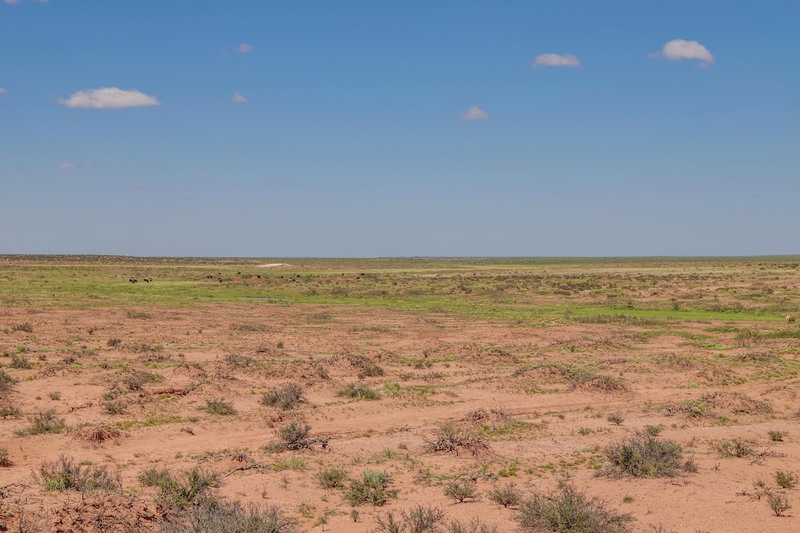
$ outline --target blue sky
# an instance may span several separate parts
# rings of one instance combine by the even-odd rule
[[[221,256],[486,256],[748,255],[799,253],[800,200],[800,2],[668,1],[310,1],[0,0],[0,253],[71,253]]]

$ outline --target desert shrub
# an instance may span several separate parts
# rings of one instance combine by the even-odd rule
[[[125,414],[128,406],[126,402],[122,400],[114,400],[112,401],[108,401],[101,404],[102,411],[106,414],[112,415],[116,415]]]
[[[5,405],[0,405],[0,419],[5,418],[19,418],[22,413],[18,406],[7,404],[3,404]]]
[[[477,455],[488,452],[490,448],[488,442],[481,436],[470,429],[451,422],[448,422],[440,425],[432,438],[425,438],[425,446],[427,451],[433,453],[443,452],[444,453],[455,453],[457,456],[463,449],[469,452],[473,455]]]
[[[127,386],[130,391],[141,391],[144,385],[150,383],[156,383],[162,381],[163,377],[156,373],[144,371],[133,371],[122,379],[122,383]]]
[[[278,506],[268,506],[263,510],[254,505],[248,506],[241,506],[237,501],[231,504],[207,502],[201,505],[193,506],[176,520],[162,523],[159,532],[164,533],[255,533],[259,532],[272,533],[297,533],[295,520],[285,516]]]
[[[316,476],[316,478],[322,488],[331,489],[343,487],[348,477],[347,471],[342,468],[329,468],[320,471]]]
[[[57,401],[61,400],[61,393],[56,391],[48,393],[48,397],[52,400],[55,401]]]
[[[303,459],[296,457],[290,457],[285,459],[281,458],[276,459],[271,468],[275,471],[283,471],[287,470],[304,471],[306,468],[306,463]]]
[[[107,346],[110,347],[117,347],[121,345],[122,344],[122,340],[118,338],[109,338],[107,342]]]
[[[345,492],[345,497],[351,505],[355,506],[365,504],[380,506],[384,504],[391,498],[396,497],[397,490],[388,489],[392,482],[390,475],[384,472],[368,470],[363,472],[360,479],[351,480],[349,486]]]
[[[498,533],[498,527],[485,524],[477,517],[466,523],[456,520],[452,520],[447,530],[447,533]]]
[[[9,458],[9,453],[7,448],[0,448],[0,467],[7,467],[11,465],[12,464]]]
[[[11,330],[15,332],[20,331],[29,333],[33,332],[33,328],[31,324],[27,322],[24,323],[16,324],[11,327]]]
[[[18,432],[20,436],[28,435],[51,434],[60,433],[64,431],[67,427],[63,418],[57,417],[54,410],[50,409],[33,415],[27,418],[31,425],[27,428]]]
[[[454,480],[448,483],[445,487],[444,494],[448,497],[462,504],[467,499],[476,499],[476,491],[475,484],[470,480],[461,480]]]
[[[783,471],[776,471],[775,475],[776,483],[781,487],[785,489],[790,489],[794,488],[798,484],[798,480],[796,475],[792,473]]]
[[[206,411],[210,414],[223,415],[227,416],[236,414],[237,412],[232,403],[233,402],[227,402],[223,400],[211,399],[206,401]]]
[[[376,392],[365,384],[359,383],[349,383],[337,393],[338,396],[350,398],[358,400],[378,400],[381,396]]]
[[[80,427],[75,430],[74,434],[77,439],[97,444],[120,437],[121,433],[120,430],[101,422],[91,424],[87,424]]]
[[[399,517],[396,518],[394,513],[390,512],[383,516],[377,516],[376,521],[378,526],[374,533],[437,533],[442,530],[437,526],[444,521],[446,515],[444,511],[437,507],[419,505],[407,511],[402,511]]]
[[[228,364],[234,368],[246,368],[255,365],[256,361],[253,357],[246,356],[235,354],[229,354],[225,356],[225,360]]]
[[[751,456],[754,452],[754,447],[752,443],[742,439],[736,438],[734,439],[727,439],[720,441],[717,445],[717,450],[722,457],[735,457],[742,458]]]
[[[149,313],[143,311],[133,310],[128,310],[126,313],[127,318],[132,319],[149,319],[153,317],[153,315]]]
[[[75,463],[73,459],[62,454],[58,460],[43,463],[34,475],[36,481],[42,484],[45,489],[58,491],[69,490],[75,490],[81,492],[102,491],[113,492],[119,490],[121,486],[119,475],[112,474],[103,466],[85,466]]]
[[[683,469],[682,452],[680,445],[670,440],[663,440],[638,430],[635,434],[626,439],[610,445],[605,450],[606,459],[610,462],[605,472],[610,475],[627,475],[635,477],[659,477],[676,475]]]
[[[193,469],[176,476],[171,474],[167,469],[150,468],[138,475],[141,485],[158,488],[156,499],[157,506],[163,510],[175,511],[185,509],[193,505],[210,504],[214,502],[210,495],[210,489],[218,486],[218,479],[215,474],[204,472],[198,469]]]
[[[607,508],[605,503],[596,498],[591,498],[575,489],[572,485],[564,483],[548,494],[535,493],[521,503],[519,514],[515,517],[523,530],[584,533],[624,533],[630,531],[628,524],[632,519],[630,515],[617,513]]]
[[[624,421],[624,417],[619,413],[614,412],[616,413],[610,413],[607,417],[607,421],[613,424],[617,425],[621,425]]]
[[[13,386],[16,382],[16,380],[8,374],[2,369],[0,369],[0,394],[2,394],[12,390]]]
[[[768,504],[773,512],[777,516],[783,516],[785,512],[791,508],[791,504],[790,504],[788,499],[786,495],[775,493],[777,494],[769,494],[767,498]]]
[[[664,426],[659,424],[660,425],[646,425],[644,429],[644,430],[647,434],[652,436],[655,437],[659,435],[663,432],[664,428]]]
[[[304,393],[300,385],[293,383],[286,383],[280,386],[263,393],[260,401],[264,405],[274,407],[283,410],[290,410],[295,408],[305,401],[304,397]]]
[[[784,438],[787,434],[787,432],[783,431],[771,430],[767,432],[771,442],[783,442]]]
[[[509,483],[504,486],[494,489],[489,492],[489,499],[495,503],[501,505],[505,508],[518,505],[521,501],[522,497],[521,493],[516,489],[514,483]]]
[[[30,361],[24,355],[18,354],[11,354],[11,361],[9,365],[11,368],[20,369],[28,369],[32,368]]]
[[[293,422],[279,429],[278,434],[282,442],[284,449],[291,450],[299,450],[309,448],[312,446],[309,437],[311,426],[307,424],[302,425],[295,422]]]

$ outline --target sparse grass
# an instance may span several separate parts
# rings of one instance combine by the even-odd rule
[[[87,466],[76,464],[71,457],[61,455],[58,460],[43,463],[34,477],[47,490],[53,491],[74,490],[81,492],[101,491],[112,492],[118,491],[121,487],[119,475],[110,473],[104,466]]]
[[[232,402],[216,399],[206,400],[206,405],[205,410],[210,414],[226,416],[235,415],[237,412]]]
[[[632,519],[630,515],[618,513],[608,509],[605,503],[598,499],[590,497],[574,488],[571,484],[562,483],[558,489],[546,494],[537,492],[522,502],[516,519],[523,530],[534,531],[547,531],[569,533],[625,533],[630,531],[628,524]]]
[[[605,455],[608,462],[605,474],[617,476],[622,475],[637,477],[661,477],[674,476],[685,470],[686,463],[682,459],[682,448],[674,441],[660,439],[642,431],[637,431],[634,435],[610,445],[605,450]]]
[[[289,382],[263,393],[261,398],[260,403],[267,406],[275,407],[282,410],[290,410],[296,408],[305,401],[304,393],[302,387],[295,383]]]
[[[388,500],[397,496],[397,490],[390,489],[392,482],[391,476],[387,473],[379,471],[368,470],[363,472],[360,479],[351,480],[345,492],[345,499],[353,506],[367,504],[378,506],[384,505]]]

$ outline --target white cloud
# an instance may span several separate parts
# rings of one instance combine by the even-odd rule
[[[237,92],[232,98],[232,102],[240,104],[248,103],[248,101],[246,97]]]
[[[161,105],[156,97],[144,94],[134,89],[130,90],[125,90],[114,87],[110,88],[103,88],[91,89],[75,92],[67,100],[59,99],[59,103],[67,107],[73,108],[92,109],[104,109],[138,107],[152,106]]]
[[[688,41],[681,39],[677,39],[668,42],[663,46],[660,55],[666,58],[674,61],[681,60],[696,60],[708,65],[714,63],[715,59],[709,50],[697,41]]]
[[[5,3],[8,4],[15,4],[19,3],[19,0],[5,0]]]
[[[236,51],[240,53],[248,53],[253,51],[254,47],[251,45],[247,43],[241,43],[236,47]]]
[[[580,60],[574,55],[565,54],[545,53],[536,57],[533,63],[533,68],[544,67],[576,67],[581,66]]]
[[[470,121],[484,120],[489,118],[489,113],[481,108],[474,106],[472,106],[465,112],[460,115],[461,120]]]
[[[0,87],[0,94],[5,94],[7,91],[4,87]]]
[[[80,168],[92,169],[96,166],[92,163],[86,162],[80,163],[76,163],[70,160],[67,160],[51,165],[54,169],[65,170]]]

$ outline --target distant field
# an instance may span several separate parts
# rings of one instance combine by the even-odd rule
[[[0,256],[0,525],[16,531],[181,531],[191,520],[232,521],[243,510],[209,502],[239,502],[284,521],[283,531],[389,532],[389,517],[410,527],[412,516],[428,516],[435,525],[419,531],[537,531],[536,505],[579,494],[593,520],[611,520],[595,531],[646,532],[800,531],[796,485],[800,477],[800,326],[784,317],[800,313],[800,257],[698,258],[241,259]]]

